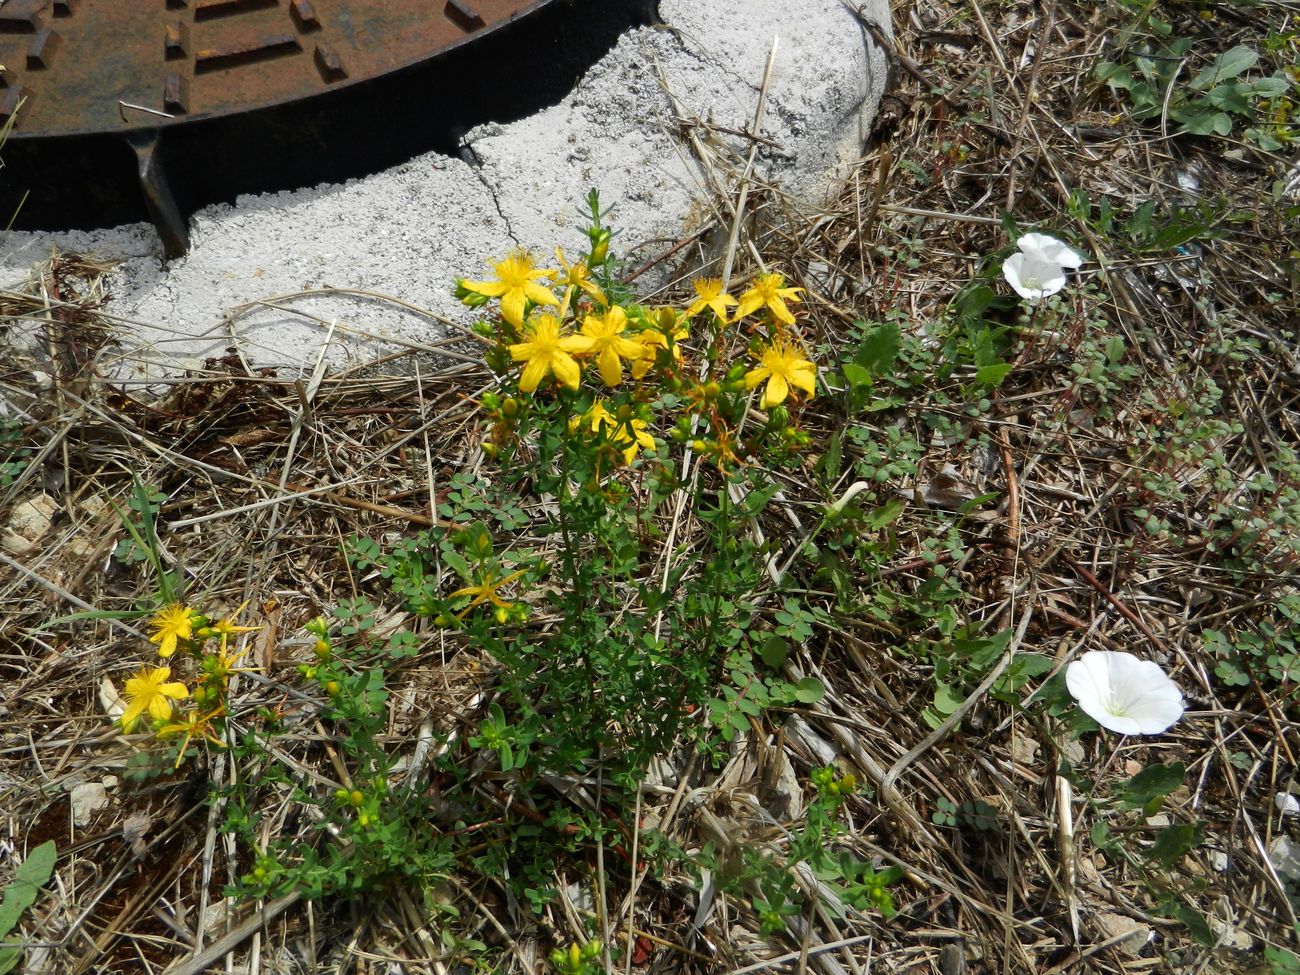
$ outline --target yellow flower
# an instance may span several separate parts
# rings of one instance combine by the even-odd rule
[[[521,327],[527,301],[542,305],[558,305],[558,300],[550,290],[536,283],[536,279],[547,277],[549,272],[536,269],[528,252],[521,249],[512,252],[501,262],[492,265],[497,275],[497,281],[477,281],[463,280],[458,282],[464,290],[489,297],[499,297],[501,301],[501,311],[503,319],[517,327]]]
[[[617,386],[622,380],[622,359],[636,360],[644,354],[644,347],[640,342],[623,336],[628,324],[628,319],[623,307],[615,306],[610,308],[604,316],[586,316],[582,328],[582,336],[587,346],[578,351],[596,354],[598,367],[602,380],[610,387]]]
[[[604,405],[604,401],[597,399],[585,413],[573,418],[569,421],[569,430],[576,430],[583,425],[587,425],[592,433],[599,433],[602,426],[615,424],[615,420]]]
[[[631,374],[634,379],[640,380],[655,365],[658,349],[668,349],[671,336],[673,359],[679,363],[682,359],[681,343],[688,337],[688,331],[680,312],[668,307],[662,307],[654,310],[649,317],[654,327],[643,330],[637,336],[643,347],[643,356],[632,363]]]
[[[178,640],[190,640],[193,635],[193,612],[190,608],[179,603],[172,603],[159,610],[150,621],[150,626],[154,631],[149,641],[159,644],[158,655],[164,659],[173,655],[177,648]]]
[[[259,667],[239,667],[235,665],[252,649],[251,645],[236,653],[230,653],[224,638],[216,654],[204,654],[199,665],[201,675],[198,680],[199,685],[195,691],[195,700],[200,704],[214,703],[222,698],[227,692],[231,674],[257,672]]]
[[[526,570],[519,570],[501,579],[496,578],[496,568],[485,571],[478,585],[462,587],[451,594],[451,598],[469,595],[473,597],[470,603],[456,616],[461,620],[475,607],[485,602],[503,610],[509,610],[513,605],[501,599],[497,591],[525,574]]]
[[[623,459],[625,464],[631,464],[640,448],[655,449],[655,438],[648,432],[646,420],[632,419],[627,427],[621,427],[615,435],[615,441],[620,442],[627,442],[628,446],[623,450]]]
[[[737,305],[737,300],[723,290],[722,280],[718,278],[701,279],[693,280],[692,285],[697,295],[697,300],[689,306],[686,313],[688,317],[693,317],[707,307],[713,311],[719,322],[724,323],[728,320],[728,307]]]
[[[520,391],[532,393],[547,373],[553,373],[560,382],[572,389],[578,388],[581,374],[579,366],[570,353],[585,350],[591,346],[589,340],[577,335],[562,335],[560,321],[552,315],[540,314],[533,319],[524,341],[508,347],[513,360],[526,363],[519,384]]]
[[[792,326],[796,321],[785,302],[786,300],[797,302],[802,300],[797,296],[803,289],[795,287],[784,287],[784,277],[779,274],[760,274],[750,289],[742,294],[736,314],[736,319],[743,318],[761,307],[767,307],[778,321]]]
[[[225,748],[226,744],[217,737],[211,727],[212,720],[221,714],[224,709],[219,708],[203,716],[194,711],[176,721],[161,726],[157,733],[161,739],[175,735],[182,735],[183,737],[178,753],[175,767],[179,768],[184,759],[186,750],[193,739],[199,738],[204,739],[221,748]]]
[[[561,283],[569,287],[583,290],[602,306],[608,303],[601,289],[592,278],[590,268],[585,260],[580,260],[571,264],[566,261],[562,249],[557,247],[555,252],[556,258],[562,269]]]
[[[206,637],[215,635],[219,636],[221,652],[224,657],[230,636],[246,632],[254,632],[260,629],[260,626],[237,626],[233,622],[249,604],[246,600],[241,606],[224,619],[215,622],[200,630],[200,635]]]
[[[570,420],[570,430],[585,425],[595,434],[605,433],[611,442],[621,450],[624,464],[630,464],[641,448],[652,449],[656,446],[654,438],[648,431],[648,424],[643,420],[634,418],[629,420],[622,421],[608,410],[602,400],[597,400],[583,415]],[[619,408],[622,415],[626,408]]]
[[[811,396],[815,393],[816,368],[811,362],[803,358],[798,351],[779,338],[775,343],[764,351],[761,357],[761,365],[745,374],[746,387],[752,389],[767,380],[767,385],[762,404],[764,408],[783,403],[786,399],[792,386],[802,389]]]
[[[120,719],[123,730],[129,732],[134,726],[137,719],[147,712],[152,719],[166,720],[172,716],[173,708],[170,699],[184,699],[189,693],[185,684],[178,682],[168,682],[170,667],[156,668],[143,668],[125,683],[125,694],[127,705]]]

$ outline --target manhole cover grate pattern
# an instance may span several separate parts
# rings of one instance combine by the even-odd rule
[[[559,96],[626,28],[653,20],[653,0],[2,0],[0,12],[0,122],[9,127],[0,174],[0,207],[14,208],[25,194],[16,225],[49,228],[99,226],[147,215],[155,222],[171,255],[187,246],[184,215],[198,206],[248,191],[291,187],[368,172],[428,149],[450,150],[464,129],[483,120],[518,117]]]

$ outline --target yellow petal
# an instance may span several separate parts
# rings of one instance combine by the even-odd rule
[[[788,395],[789,388],[785,378],[778,374],[773,373],[768,383],[763,403],[765,408],[784,402]]]
[[[145,701],[139,697],[129,703],[123,712],[119,720],[124,731],[129,733],[138,719],[143,713],[145,709]]]
[[[805,361],[797,364],[790,371],[790,382],[807,392],[810,396],[815,394],[816,370],[812,364]]]
[[[738,320],[747,316],[762,306],[763,302],[762,297],[751,292],[745,295],[739,303],[733,318]]]
[[[511,324],[517,327],[522,325],[525,303],[525,299],[523,291],[519,289],[512,289],[503,293],[501,300],[501,307],[502,317]]]
[[[151,717],[160,720],[166,720],[172,716],[173,710],[171,702],[164,696],[158,695],[150,699],[148,703],[148,710]]]
[[[786,324],[791,325],[795,325],[795,318],[780,297],[774,297],[768,305],[777,319]]]
[[[526,282],[523,287],[523,292],[525,297],[537,304],[546,305],[558,305],[558,300],[550,290],[533,282]]]
[[[605,384],[612,387],[620,384],[622,380],[622,373],[621,360],[612,347],[607,347],[601,354],[598,361],[600,375]]]
[[[528,360],[520,379],[519,387],[522,392],[533,393],[538,385],[545,376],[547,371],[547,361],[540,357],[535,357]]]
[[[557,352],[552,361],[552,368],[556,378],[570,389],[577,389],[580,383],[581,371],[576,361],[570,356],[562,352]]]
[[[462,280],[462,286],[465,290],[489,297],[499,297],[507,291],[509,286],[501,281],[478,281]]]
[[[568,335],[560,338],[558,342],[558,349],[564,352],[580,354],[592,352],[597,340],[585,335]]]

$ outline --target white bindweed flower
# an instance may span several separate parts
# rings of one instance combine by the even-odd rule
[[[1003,275],[1015,291],[1024,299],[1031,302],[1037,301],[1055,294],[1064,287],[1066,280],[1064,271],[1061,265],[1019,252],[1010,256],[1003,264]]]
[[[1276,809],[1284,816],[1295,816],[1300,815],[1300,800],[1294,795],[1284,792],[1277,792],[1274,798],[1274,804]]]
[[[1037,258],[1050,263],[1054,263],[1064,268],[1077,269],[1083,264],[1083,257],[1058,239],[1051,236],[1037,233],[1028,233],[1017,239],[1017,248],[1028,257]]]
[[[1003,275],[1018,294],[1027,301],[1035,302],[1058,292],[1066,283],[1065,269],[1077,269],[1083,262],[1083,257],[1057,238],[1037,233],[1030,233],[1021,236],[1017,241],[1018,252],[1007,258],[1003,265]]]
[[[1067,666],[1066,681],[1069,692],[1083,710],[1103,727],[1120,734],[1158,734],[1164,732],[1182,716],[1184,709],[1181,691],[1158,665],[1125,652],[1090,651]]]

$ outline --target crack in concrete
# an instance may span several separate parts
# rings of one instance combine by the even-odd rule
[[[474,175],[489,193],[496,210],[505,227],[507,235],[518,249],[523,246],[514,231],[510,220],[502,208],[500,200],[496,189],[482,172],[484,163],[471,144],[464,144],[461,149],[460,155]]]

